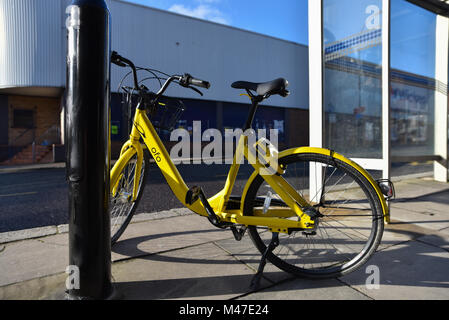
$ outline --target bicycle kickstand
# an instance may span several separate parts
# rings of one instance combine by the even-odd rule
[[[260,283],[265,265],[266,265],[266,261],[267,255],[273,251],[279,244],[279,235],[277,232],[273,232],[271,241],[267,247],[261,258],[257,273],[256,273],[251,282],[251,286],[250,287],[253,291],[258,289],[260,285]]]

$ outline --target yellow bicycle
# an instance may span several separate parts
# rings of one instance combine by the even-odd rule
[[[155,109],[163,107],[159,103],[160,98],[172,82],[199,91],[191,86],[209,88],[209,82],[196,79],[187,74],[168,76],[157,93],[150,93],[145,86],[139,85],[136,68],[133,63],[114,52],[111,61],[121,67],[131,67],[137,104],[129,140],[123,146],[118,160],[113,167],[110,175],[111,187],[111,225],[112,243],[116,242],[130,221],[141,197],[147,176],[149,161],[147,152],[152,156],[174,194],[183,205],[196,213],[207,218],[210,223],[219,228],[229,228],[239,241],[247,230],[253,242],[262,255],[258,274],[259,279],[267,260],[283,270],[297,276],[315,278],[337,277],[355,270],[367,261],[379,245],[383,234],[384,220],[388,221],[389,213],[387,202],[393,191],[393,185],[388,181],[375,181],[369,173],[357,164],[332,150],[308,147],[293,148],[279,152],[266,145],[265,154],[255,156],[247,135],[240,135],[232,164],[222,190],[209,198],[199,186],[188,187],[175,166],[150,119]],[[240,81],[233,83],[232,87],[245,90],[251,101],[251,107],[243,131],[250,128],[259,103],[272,95],[288,96],[287,81],[282,78],[264,83],[255,83]],[[241,195],[235,197],[232,193],[242,157],[246,157],[255,170],[247,182]],[[148,151],[143,149],[141,140]]]

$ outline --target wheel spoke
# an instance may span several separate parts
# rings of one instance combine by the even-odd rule
[[[382,219],[377,219],[380,206],[376,206],[377,196],[369,182],[364,180],[355,168],[343,163],[339,163],[319,155],[319,160],[298,156],[280,160],[286,168],[283,176],[311,206],[323,215],[317,219],[315,230],[296,231],[281,236],[279,245],[270,257],[270,261],[282,269],[295,274],[300,275],[325,277],[339,275],[347,270],[356,268],[365,260],[367,256],[373,253],[383,229]],[[261,239],[262,233],[258,233],[257,228],[249,227],[250,234],[258,245],[259,249],[263,252],[270,240],[270,232],[265,233]],[[271,192],[273,200],[279,196],[263,180],[259,182],[259,191],[246,198],[257,197],[263,198]],[[322,170],[321,185],[318,191],[314,195],[308,192],[311,183],[310,178],[316,186],[316,175],[310,174],[310,170]],[[260,210],[261,206],[259,201],[259,205],[253,204],[252,208]],[[276,205],[271,202],[270,207]]]

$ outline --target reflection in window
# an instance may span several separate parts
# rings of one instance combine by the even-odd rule
[[[351,157],[382,158],[382,88],[381,84],[382,68],[382,48],[381,11],[382,5],[380,0],[363,0],[359,1],[345,0],[324,0],[323,4],[324,24],[324,112],[325,133],[324,142],[326,147]]]
[[[435,45],[436,15],[404,0],[392,0],[391,31],[391,84],[390,106],[391,112],[390,124],[391,138],[391,156],[430,155],[434,154],[434,124],[435,90],[438,86],[435,80]]]

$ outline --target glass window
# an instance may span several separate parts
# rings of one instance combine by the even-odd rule
[[[257,133],[259,129],[263,130],[266,134],[266,138],[270,139],[270,130],[273,129],[277,130],[278,136],[278,142],[285,142],[285,110],[280,107],[273,107],[260,105],[258,108],[253,121],[252,127]],[[223,105],[223,133],[225,129],[230,129],[234,130],[237,128],[242,128],[246,122],[250,108],[249,104],[242,104],[226,102]]]
[[[390,106],[391,114],[390,118],[391,134],[391,157],[401,156],[434,155],[434,129],[435,89],[436,85],[435,76],[435,47],[436,15],[433,13],[412,4],[404,0],[391,0],[391,85]]]
[[[324,146],[350,157],[369,158],[382,158],[382,41],[381,16],[382,0],[323,0],[324,72],[324,121],[325,127]]]

